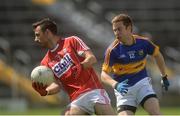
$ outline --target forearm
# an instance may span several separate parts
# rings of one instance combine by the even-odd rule
[[[102,71],[101,76],[101,81],[105,84],[112,87],[113,88],[115,88],[115,85],[117,84],[117,80],[116,82],[115,80],[110,77],[112,76],[109,76],[106,72]]]
[[[54,83],[51,84],[51,85],[46,88],[46,90],[48,94],[48,95],[52,95],[58,93],[60,90],[60,86],[58,84]]]
[[[160,71],[162,76],[165,76],[167,74],[166,71],[166,67],[164,59],[161,53],[160,53],[155,56],[154,57],[157,65]]]

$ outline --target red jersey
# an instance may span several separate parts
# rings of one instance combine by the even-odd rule
[[[92,67],[87,69],[83,69],[83,70],[78,78],[74,77],[72,70],[72,67],[77,64],[78,64],[84,60],[85,58],[80,55],[85,51],[90,49],[89,48],[79,37],[73,36],[71,37],[70,37],[62,39],[59,40],[56,47],[52,50],[48,50],[48,51],[45,56],[41,62],[41,65],[45,65],[51,68],[54,73],[55,77],[56,80],[61,83],[64,89],[68,94],[70,97],[70,99],[71,101],[75,99],[81,94],[88,91],[95,89],[102,89],[102,85],[101,85],[97,75]]]

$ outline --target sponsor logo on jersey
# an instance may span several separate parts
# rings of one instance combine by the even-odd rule
[[[64,73],[66,73],[73,64],[72,60],[69,54],[67,54],[69,53],[65,54],[63,58],[52,67],[53,70],[56,76],[60,78]]]

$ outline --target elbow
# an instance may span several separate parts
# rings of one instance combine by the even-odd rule
[[[94,57],[94,63],[97,63],[97,60],[95,56]]]
[[[92,61],[91,59],[92,63],[93,64],[97,63],[97,60],[95,56],[93,56],[91,57]]]
[[[104,84],[106,81],[106,79],[103,71],[102,70],[100,77],[101,80]]]

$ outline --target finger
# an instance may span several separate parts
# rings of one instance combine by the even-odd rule
[[[40,84],[38,81],[36,84],[37,89],[40,90],[41,89]]]
[[[47,88],[47,85],[42,83],[40,83],[40,89],[44,89]]]
[[[39,86],[41,90],[42,89],[44,88],[44,87],[43,83],[38,84],[41,86]]]
[[[130,86],[128,84],[124,84],[125,89],[126,88]]]
[[[128,93],[124,91],[120,94],[123,96],[127,94]]]
[[[37,83],[35,82],[33,82],[32,85],[35,90],[37,90]]]
[[[127,93],[128,91],[128,89],[125,89],[124,92]]]
[[[127,79],[122,82],[122,83],[126,83],[130,80]]]
[[[34,89],[35,85],[35,82],[32,82],[32,86]]]
[[[128,89],[124,89],[120,92],[123,93],[127,93],[128,91]]]
[[[46,89],[48,85],[43,85],[43,89]]]

